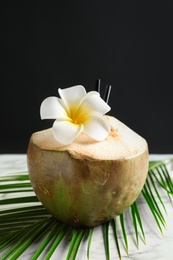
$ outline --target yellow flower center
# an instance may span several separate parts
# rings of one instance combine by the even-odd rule
[[[75,106],[71,107],[70,108],[69,117],[71,118],[73,123],[76,124],[80,125],[84,123],[85,120],[84,115],[81,110],[82,109],[77,109],[77,111]]]

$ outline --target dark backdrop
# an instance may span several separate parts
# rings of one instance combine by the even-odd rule
[[[94,89],[96,79],[102,79],[102,89],[108,84],[112,84],[112,91],[109,104],[112,108],[110,114],[116,117],[142,136],[148,141],[150,153],[173,153],[173,126],[172,122],[173,100],[172,94],[173,78],[173,49],[172,30],[173,26],[171,1],[160,0],[156,1],[108,1],[97,1],[67,0],[53,2],[49,1],[24,1],[19,4],[15,1],[6,1],[1,8],[1,74],[0,115],[0,153],[26,153],[28,142],[31,134],[36,131],[51,127],[52,121],[41,121],[39,113],[40,105],[43,99],[52,95],[57,95],[58,87],[64,88],[78,84],[84,85],[87,91]]]

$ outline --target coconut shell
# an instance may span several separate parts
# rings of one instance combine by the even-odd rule
[[[33,133],[30,139],[27,154],[29,175],[34,190],[38,198],[50,213],[59,220],[75,227],[89,227],[96,226],[104,222],[109,220],[125,211],[136,199],[139,195],[145,182],[148,170],[148,145],[144,138],[143,138],[119,121],[113,117],[108,116],[107,118],[110,122],[111,130],[107,139],[101,142],[97,142],[82,133],[72,144],[65,146],[58,143],[54,138],[52,133],[52,129],[47,129],[39,132]]]

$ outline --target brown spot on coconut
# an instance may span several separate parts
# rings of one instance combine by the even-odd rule
[[[75,227],[90,227],[98,225],[109,220],[125,211],[136,199],[140,193],[145,182],[148,170],[148,148],[146,140],[140,136],[114,117],[106,116],[110,124],[111,128],[109,136],[103,141],[97,142],[84,134],[80,134],[72,144],[64,146],[55,140],[52,133],[52,129],[48,129],[38,132],[32,134],[29,144],[27,154],[29,175],[34,190],[38,198],[50,213],[59,220]]]

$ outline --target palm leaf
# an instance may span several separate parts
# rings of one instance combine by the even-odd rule
[[[103,224],[103,228],[104,242],[105,247],[106,259],[109,260],[110,260],[110,256],[109,241],[109,222],[107,222]]]
[[[88,235],[88,243],[87,252],[87,256],[88,260],[90,259],[90,250],[92,238],[93,234],[94,228],[89,228],[91,229],[87,229],[89,230]]]
[[[1,260],[8,259],[17,259],[32,245],[38,245],[31,259],[34,260],[41,256],[45,259],[50,259],[61,243],[64,241],[67,246],[67,251],[66,260],[76,259],[80,246],[87,243],[87,254],[86,256],[89,260],[92,247],[93,236],[96,228],[82,229],[74,229],[54,219],[40,203],[34,193],[27,173],[22,173],[9,176],[0,176],[0,254]],[[173,161],[173,157],[172,159],[161,161],[150,161],[148,175],[146,182],[141,193],[151,213],[154,221],[162,234],[166,223],[164,215],[166,209],[162,199],[161,192],[165,191],[170,201],[173,194],[173,184],[167,166]],[[123,242],[126,251],[128,254],[129,246],[126,230],[127,231],[125,216],[130,213],[135,238],[137,247],[139,247],[139,238],[142,237],[144,244],[146,239],[142,221],[142,215],[139,208],[140,204],[138,198],[131,207],[124,213],[112,220],[102,225],[103,239],[103,243],[105,250],[106,260],[111,259],[110,240],[110,232],[114,233],[115,244],[120,260],[121,258],[120,242]],[[9,195],[7,199],[5,195]]]
[[[119,242],[117,228],[116,218],[115,217],[112,221],[112,225],[114,234],[115,242],[118,254],[120,259],[121,259],[121,254]],[[128,251],[128,243],[126,233],[124,226],[124,214],[121,214],[120,217],[120,219],[122,227],[124,239],[125,244],[126,248],[127,253]]]

